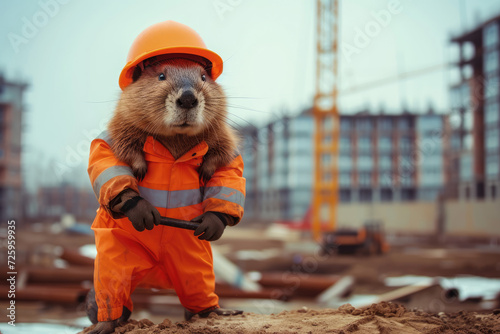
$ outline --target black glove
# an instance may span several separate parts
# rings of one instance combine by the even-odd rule
[[[225,214],[217,212],[207,212],[191,220],[194,222],[201,222],[193,234],[201,240],[214,241],[219,239],[222,235],[231,217]]]
[[[123,192],[110,202],[110,206],[111,210],[116,211],[126,216],[131,222],[134,228],[138,231],[144,231],[144,229],[151,230],[160,223],[160,215],[157,209],[145,199],[141,197],[135,192],[131,190]]]

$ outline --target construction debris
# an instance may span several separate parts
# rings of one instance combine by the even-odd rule
[[[217,278],[216,291],[223,305],[261,313],[278,313],[285,309],[302,314],[302,306],[307,305],[306,314],[312,309],[322,307],[336,308],[348,302],[357,307],[379,301],[394,301],[409,308],[417,308],[438,313],[462,310],[478,311],[491,310],[500,306],[496,296],[500,290],[498,280],[457,276],[469,272],[491,277],[498,277],[498,253],[485,249],[465,251],[459,248],[443,250],[429,247],[423,249],[418,246],[396,246],[386,255],[373,257],[357,256],[332,257],[322,256],[318,251],[319,245],[302,241],[270,239],[265,238],[262,231],[249,232],[236,230],[214,245],[214,259]],[[91,244],[91,237],[76,234],[68,235],[62,232],[55,236],[33,231],[23,231],[20,242],[24,244],[16,282],[16,302],[21,303],[37,303],[45,308],[60,305],[65,309],[82,310],[84,298],[92,285],[95,246]],[[176,321],[182,318],[182,309],[174,290],[155,290],[137,287],[132,296],[135,308],[133,317],[142,316],[159,321],[159,315]],[[477,285],[488,289],[488,293],[478,293],[465,284],[472,283],[476,279]],[[0,289],[0,300],[5,300],[8,291]],[[256,322],[272,318],[256,317]],[[0,274],[0,279],[6,279],[5,274]]]
[[[355,308],[348,304],[341,307],[337,310],[328,309],[316,310],[305,308],[268,315],[248,313],[242,315],[227,317],[221,317],[214,314],[205,319],[201,319],[196,316],[192,320],[175,323],[166,318],[162,323],[155,324],[147,318],[139,321],[132,320],[121,327],[117,328],[115,333],[135,333],[139,334],[168,333],[236,333],[240,334],[257,333],[347,333],[397,333],[401,334],[436,333],[500,333],[500,320],[496,314],[490,314],[482,315],[461,313],[445,315],[421,312],[413,312],[400,305],[383,302],[364,308]],[[81,334],[88,333],[94,326],[84,329]]]

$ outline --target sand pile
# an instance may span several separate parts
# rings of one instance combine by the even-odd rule
[[[237,316],[223,317],[212,314],[207,318],[201,319],[195,316],[192,320],[174,323],[167,319],[159,324],[155,324],[146,318],[139,321],[131,320],[126,324],[116,329],[114,333],[143,334],[180,333],[203,333],[207,334],[246,333],[333,333],[341,334],[354,333],[390,333],[399,334],[422,333],[435,334],[439,333],[450,334],[500,333],[500,309],[488,314],[478,314],[474,312],[461,312],[454,314],[433,314],[417,311],[410,311],[397,304],[383,302],[364,308],[355,308],[348,304],[344,305],[337,310],[328,309],[320,310],[313,310],[305,308],[292,311],[284,311],[278,314],[265,315],[249,313]],[[81,333],[87,333],[91,327]]]

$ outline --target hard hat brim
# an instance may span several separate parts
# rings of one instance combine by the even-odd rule
[[[223,60],[218,54],[205,48],[193,47],[170,47],[166,48],[158,49],[151,52],[144,53],[136,57],[134,60],[127,63],[121,72],[119,79],[119,87],[123,90],[133,82],[132,77],[134,69],[137,65],[146,59],[159,55],[175,53],[195,55],[205,58],[212,64],[211,73],[212,80],[215,80],[219,77],[223,70]]]

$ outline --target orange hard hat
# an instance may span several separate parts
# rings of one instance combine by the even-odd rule
[[[207,49],[205,44],[199,34],[191,28],[183,24],[170,20],[155,24],[149,27],[136,37],[129,51],[127,58],[127,63],[121,72],[119,79],[119,85],[122,90],[133,82],[133,74],[135,67],[143,61],[147,59],[155,56],[171,54],[184,54],[201,57],[208,61],[211,69],[211,76],[214,81],[222,72],[223,68],[223,62],[220,56],[214,52]]]

